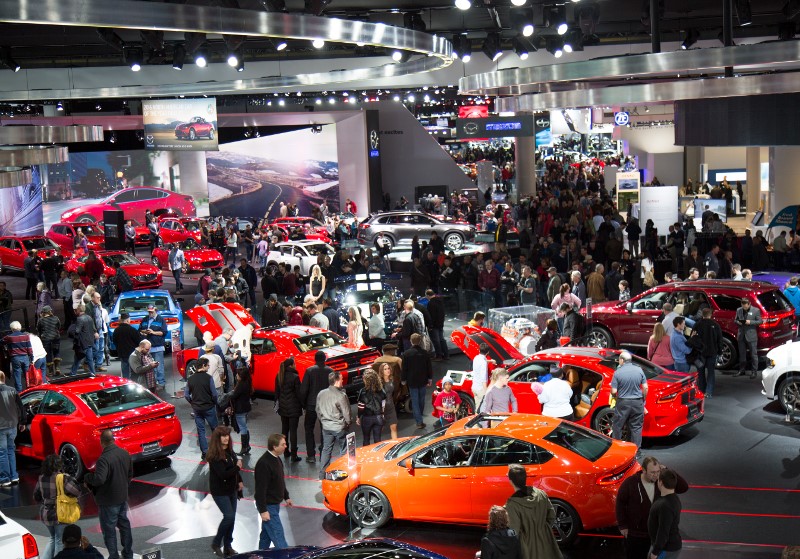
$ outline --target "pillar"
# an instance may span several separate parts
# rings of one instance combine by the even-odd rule
[[[518,198],[536,195],[536,189],[535,141],[534,136],[527,136],[515,138],[515,179]]]
[[[757,147],[748,147],[746,150],[746,159],[747,181],[745,189],[745,196],[747,203],[746,223],[750,223],[755,212],[759,210],[761,205],[761,164],[769,161],[769,148]],[[764,212],[768,212],[770,208],[764,208]],[[770,216],[764,216],[766,220]]]

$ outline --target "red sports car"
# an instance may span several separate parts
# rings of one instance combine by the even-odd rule
[[[362,373],[381,355],[375,348],[364,346],[358,349],[347,347],[338,335],[329,331],[309,326],[288,326],[277,328],[255,328],[249,341],[247,324],[257,324],[250,314],[238,304],[222,303],[214,303],[190,309],[186,313],[203,333],[209,332],[216,338],[227,328],[232,328],[236,333],[230,342],[243,348],[243,354],[250,353],[254,390],[261,393],[274,394],[275,380],[280,364],[291,355],[295,358],[295,366],[301,378],[307,368],[314,365],[316,352],[321,349],[327,356],[326,365],[343,374],[347,393],[353,395],[363,386]],[[199,355],[198,347],[176,352],[179,373],[184,377],[194,372],[195,362]]]
[[[157,267],[143,262],[124,251],[95,251],[96,256],[102,260],[104,265],[104,273],[110,278],[116,275],[116,271],[113,266],[114,262],[119,262],[121,267],[125,269],[131,278],[134,289],[148,289],[160,287],[163,283],[162,271]],[[84,264],[89,255],[84,255],[67,261],[65,265],[67,272],[77,272],[78,268]]]
[[[61,247],[63,251],[73,252],[74,248],[74,241],[79,229],[83,232],[87,239],[88,248],[91,250],[103,249],[105,238],[104,233],[101,228],[89,223],[78,224],[70,223],[56,223],[51,226],[45,236],[49,238]]]
[[[159,234],[163,243],[168,244],[184,241],[191,238],[201,244],[202,241],[201,231],[202,223],[199,219],[187,218],[162,217],[159,223],[160,227]]]
[[[174,407],[138,384],[120,377],[82,374],[53,380],[48,384],[32,387],[22,392],[21,399],[27,414],[28,428],[17,435],[16,448],[18,454],[40,460],[56,452],[63,459],[65,472],[78,477],[87,469],[93,469],[102,451],[99,434],[103,429],[111,429],[115,435],[116,444],[130,453],[133,461],[145,461],[173,454],[182,442],[182,429]]]
[[[189,122],[178,124],[175,129],[175,135],[177,139],[185,139],[194,140],[202,136],[206,137],[210,140],[215,139],[215,129],[213,123],[206,121],[203,117],[197,116],[192,118]]]
[[[565,380],[571,384],[580,402],[574,406],[575,422],[610,436],[613,410],[609,405],[611,380],[617,367],[620,350],[589,347],[567,347],[545,350],[526,357],[493,330],[463,325],[452,333],[451,339],[471,360],[478,354],[480,344],[485,343],[491,348],[487,357],[496,363],[506,367],[510,374],[509,385],[517,398],[519,412],[541,414],[542,407],[532,387],[532,382],[550,373],[552,367],[563,367],[566,371]],[[704,416],[704,395],[696,388],[696,374],[669,371],[634,355],[634,362],[644,370],[649,386],[643,430],[643,437],[661,437],[675,435],[683,429],[702,420]],[[458,391],[462,401],[461,416],[475,414],[475,400],[471,389],[472,381],[471,372],[448,372],[454,380],[454,390]],[[440,382],[433,394],[434,399],[440,389]]]
[[[96,222],[104,219],[103,211],[108,210],[123,210],[125,219],[135,219],[141,222],[145,222],[145,213],[148,208],[157,215],[167,211],[180,216],[196,216],[196,210],[192,196],[175,193],[165,189],[147,186],[126,188],[118,191],[99,203],[86,205],[74,208],[62,213],[61,222]]]
[[[53,254],[58,247],[51,239],[41,236],[24,236],[22,237],[0,237],[0,274],[5,274],[8,270],[24,271],[24,261],[29,250],[37,250],[37,255],[44,258]],[[68,257],[71,253],[71,247],[68,251],[62,251],[63,256]]]
[[[291,239],[291,234],[294,229],[299,227],[306,240],[317,240],[328,244],[332,244],[332,240],[330,235],[325,227],[314,226],[311,222],[316,223],[320,223],[311,218],[301,218],[280,218],[270,223],[268,227],[276,226],[281,230],[284,239]],[[299,221],[290,221],[292,220],[301,220]],[[305,227],[308,223],[309,227]],[[303,220],[309,220],[304,222]]]
[[[216,250],[201,247],[198,242],[191,238],[178,243],[183,251],[186,262],[188,271],[201,271],[207,268],[219,268],[224,265],[223,256]],[[152,252],[151,260],[154,265],[160,268],[168,267],[170,248],[167,244],[155,248]]]

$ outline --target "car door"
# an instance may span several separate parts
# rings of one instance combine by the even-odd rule
[[[28,420],[26,431],[20,431],[16,438],[16,449],[18,454],[29,457],[41,459],[47,455],[43,453],[42,432],[42,418],[38,415],[41,404],[47,394],[47,390],[35,390],[26,393],[20,397]]]
[[[135,219],[144,222],[144,218],[146,207],[137,205],[138,193],[139,189],[130,189],[118,193],[113,199],[112,204],[124,212],[124,217],[127,219]]]
[[[474,469],[471,462],[479,441],[478,435],[437,440],[407,459],[406,463],[413,458],[413,469],[400,472],[398,476],[398,494],[402,495],[402,501],[391,505],[398,507],[400,518],[422,520],[446,520],[454,522],[470,522],[473,517],[471,502]]]
[[[252,357],[252,369],[253,387],[254,391],[273,393],[275,392],[275,379],[281,364],[287,357],[279,353],[273,340],[266,338],[252,338],[250,342],[250,350]]]
[[[485,436],[473,460],[472,507],[473,519],[480,520],[487,518],[491,506],[504,504],[514,491],[508,480],[508,465],[513,464],[522,464],[525,468],[529,484],[535,487],[539,485],[542,473],[542,464],[554,457],[549,452],[530,442],[509,437],[495,436]]]
[[[661,314],[661,309],[669,295],[669,291],[654,291],[632,299],[626,303],[626,311],[615,315],[614,336],[620,345],[628,345],[646,347],[649,339],[653,332],[654,325]]]
[[[531,383],[537,381],[538,378],[549,373],[551,369],[551,365],[558,366],[557,362],[539,361],[531,361],[523,364],[516,368],[509,371],[510,374],[509,385],[517,400],[519,413],[526,413],[541,414],[542,406],[532,388]]]
[[[10,244],[11,248],[8,260],[4,260],[5,265],[13,267],[20,270],[24,270],[24,260],[27,255],[21,242],[16,239],[12,239]]]
[[[32,423],[31,433],[34,451],[38,455],[45,457],[53,453],[57,454],[64,443],[69,443],[78,447],[78,443],[83,440],[86,435],[87,425],[77,417],[76,407],[66,396],[50,389],[46,394]]]

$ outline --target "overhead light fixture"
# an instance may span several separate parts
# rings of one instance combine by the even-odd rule
[[[564,37],[564,52],[569,53],[576,51],[583,51],[584,47],[583,32],[579,29],[571,29]]]
[[[185,48],[183,44],[179,44],[174,47],[173,52],[173,61],[172,66],[174,69],[179,71],[183,69],[184,61],[185,63],[186,52]]]
[[[686,50],[695,44],[699,38],[699,30],[692,28],[687,29],[684,35],[684,39],[681,45],[681,49]]]
[[[278,104],[278,105],[282,107],[285,106],[285,100],[283,99],[279,99]]]
[[[482,50],[490,60],[495,61],[501,57],[503,53],[500,43],[500,38],[498,32],[492,32],[488,34],[482,46]]]
[[[117,137],[116,132],[112,132],[109,138],[109,142],[113,144],[115,144],[117,141]]]
[[[526,4],[527,0],[511,0],[512,5],[517,6],[522,6]]]
[[[560,58],[563,54],[563,49],[562,40],[557,37],[548,37],[546,45],[546,50],[550,53],[556,58]]]
[[[518,57],[522,60],[527,60],[530,52],[534,52],[537,50],[530,40],[522,36],[517,35],[512,41],[512,46],[514,50]]]
[[[461,10],[465,11],[470,9],[471,7],[471,0],[455,0],[455,7]]]
[[[137,47],[125,47],[127,48],[123,51],[125,60],[129,65],[132,71],[137,72],[141,70],[141,66],[143,61],[143,52],[141,48]]]
[[[236,51],[232,51],[228,53],[227,61],[228,65],[234,68],[238,67],[239,61],[239,56],[238,58]]]
[[[325,46],[325,42],[324,39],[319,38],[312,40],[312,43],[313,47],[317,49],[321,49]]]
[[[404,14],[404,22],[403,27],[405,28],[423,32],[426,31],[427,27],[420,13],[415,13],[409,12]]]
[[[552,6],[549,11],[546,13],[547,23],[550,28],[555,30],[560,35],[564,35],[567,31],[569,27],[567,22],[566,13],[566,5]]]
[[[243,72],[244,68],[244,61],[243,56],[239,58],[237,64],[235,68],[237,72]]]
[[[195,58],[194,60],[196,65],[201,68],[205,68],[207,65],[207,56],[204,48],[199,48],[195,54]]]
[[[403,63],[408,62],[412,54],[406,51],[396,50],[391,55],[393,60],[398,63]]]
[[[393,101],[398,102],[400,101],[400,96],[398,95],[394,95],[393,97]]]
[[[460,55],[463,62],[466,63],[470,62],[471,58],[472,50],[472,44],[470,40],[467,35],[462,34],[454,36],[455,44],[458,45],[457,49]]]
[[[275,45],[275,47],[278,52],[282,51],[286,49],[288,45],[287,41],[282,39],[278,39]]]
[[[735,5],[737,17],[740,26],[747,26],[752,24],[752,11],[751,4],[750,0],[736,0],[736,5]]]
[[[510,12],[510,18],[513,23],[512,24],[515,30],[519,31],[524,37],[530,37],[534,32],[535,28],[533,18],[533,8],[512,8]]]

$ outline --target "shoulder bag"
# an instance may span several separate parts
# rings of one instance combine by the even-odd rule
[[[57,495],[56,502],[56,510],[58,522],[62,524],[73,524],[80,519],[81,511],[77,498],[66,494],[64,490],[64,474],[58,474],[56,478]]]

